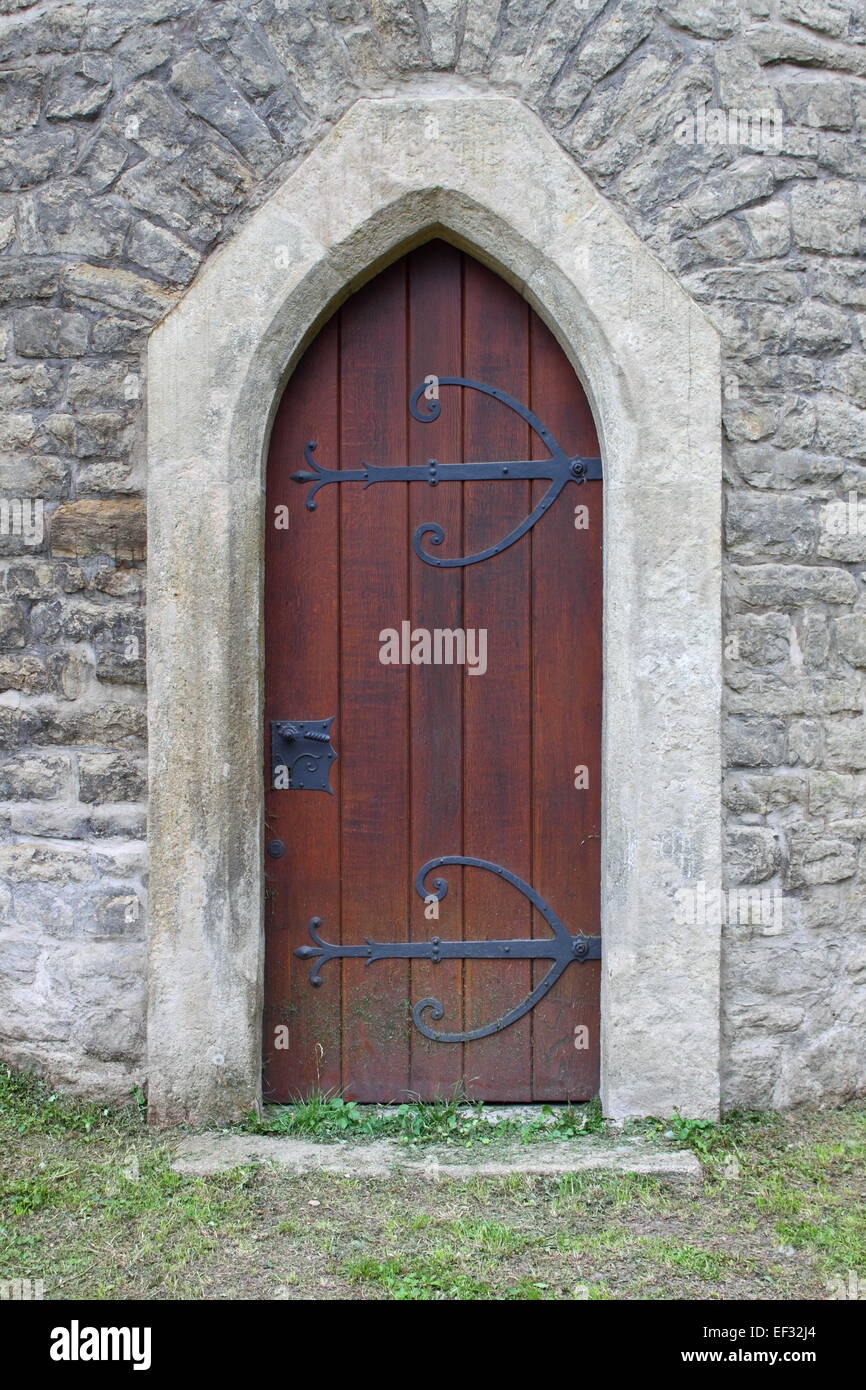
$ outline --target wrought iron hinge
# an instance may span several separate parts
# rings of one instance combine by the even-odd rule
[[[439,546],[444,539],[444,530],[437,522],[425,523],[417,528],[413,537],[413,548],[420,559],[433,566],[445,568],[466,566],[495,556],[511,546],[530,530],[552,505],[568,482],[580,484],[602,478],[601,458],[567,454],[547,428],[533,412],[502,390],[471,379],[444,376],[437,379],[439,386],[456,385],[481,392],[501,402],[519,415],[550,450],[551,458],[543,460],[520,460],[451,464],[441,464],[433,458],[425,464],[404,467],[363,464],[353,469],[331,469],[323,467],[313,458],[316,442],[309,442],[303,450],[310,471],[301,470],[292,476],[297,483],[312,483],[305,504],[308,511],[316,510],[315,494],[330,483],[362,482],[366,488],[378,482],[421,481],[433,486],[445,481],[463,481],[549,479],[551,485],[527,517],[497,544],[468,556],[439,559],[421,548],[423,539],[428,534],[432,545]],[[419,409],[420,399],[427,389],[426,380],[410,396],[409,407],[410,414],[421,423],[429,423],[439,417],[441,407],[438,399],[430,400],[428,409]]]
[[[426,941],[380,943],[367,936],[363,943],[347,945],[329,943],[320,936],[321,918],[313,917],[308,929],[314,945],[297,948],[294,953],[297,958],[315,960],[310,977],[311,985],[321,986],[321,969],[327,962],[337,959],[363,959],[367,965],[383,959],[411,959],[428,960],[437,964],[444,960],[471,959],[506,960],[551,960],[553,964],[539,984],[514,1008],[487,1025],[463,1032],[437,1032],[424,1021],[423,1015],[428,1011],[435,1022],[443,1017],[444,1009],[439,1000],[428,996],[412,1006],[413,1023],[425,1037],[438,1042],[469,1042],[498,1033],[529,1013],[550,991],[570,963],[601,959],[601,936],[572,935],[553,910],[529,884],[502,867],[490,862],[466,856],[448,856],[428,861],[418,872],[415,882],[416,891],[425,902],[432,898],[441,901],[448,891],[447,881],[438,876],[433,879],[432,890],[425,887],[425,880],[432,871],[446,865],[458,865],[482,868],[507,881],[521,892],[542,915],[554,934],[549,938],[474,940],[444,940],[437,935]]]

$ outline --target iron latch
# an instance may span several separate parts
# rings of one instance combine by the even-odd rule
[[[271,721],[271,785],[274,790],[322,790],[333,795],[329,780],[330,768],[337,755],[330,741],[330,732],[335,716],[321,721]]]

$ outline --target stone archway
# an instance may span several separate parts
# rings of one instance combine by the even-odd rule
[[[673,892],[686,881],[720,882],[720,369],[717,336],[704,317],[522,104],[507,97],[361,99],[213,259],[151,338],[148,356],[148,430],[150,841],[149,1098],[156,1121],[230,1119],[258,1104],[262,970],[262,759],[261,755],[263,475],[271,417],[284,382],[307,342],[336,303],[376,269],[434,231],[486,260],[521,291],[556,335],[588,390],[605,458],[605,691],[603,879],[602,1100],[606,1114],[717,1113],[719,1093],[719,928],[676,923]]]

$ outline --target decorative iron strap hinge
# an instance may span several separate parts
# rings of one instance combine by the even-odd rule
[[[570,456],[563,450],[553,435],[533,412],[502,390],[470,379],[446,376],[437,378],[439,386],[456,385],[481,392],[503,403],[522,418],[550,451],[550,459],[448,464],[440,464],[433,458],[423,465],[406,466],[376,466],[365,463],[354,469],[328,469],[317,463],[313,456],[317,445],[312,441],[305,446],[304,454],[311,471],[299,471],[292,476],[297,483],[312,483],[305,505],[310,512],[316,509],[315,494],[330,483],[362,482],[365,488],[379,482],[422,481],[434,486],[447,481],[522,480],[549,479],[552,484],[526,518],[497,544],[467,556],[439,559],[422,549],[423,537],[429,534],[432,545],[439,546],[444,538],[443,528],[437,523],[425,523],[418,527],[413,538],[413,548],[420,559],[433,566],[448,568],[473,564],[501,553],[525,535],[553,504],[568,482],[581,483],[602,479],[601,457]],[[439,399],[429,400],[429,409],[419,410],[419,401],[428,388],[426,380],[411,394],[408,411],[421,423],[433,422],[440,415]]]
[[[519,890],[542,915],[553,933],[552,938],[472,940],[447,941],[435,935],[428,941],[380,943],[367,936],[363,943],[347,945],[329,943],[320,937],[321,918],[313,917],[308,928],[314,945],[297,948],[294,953],[297,958],[315,960],[310,977],[311,985],[321,986],[321,969],[329,961],[339,959],[362,959],[368,965],[384,959],[408,959],[427,960],[437,964],[445,960],[485,959],[490,960],[550,960],[554,963],[539,984],[514,1008],[487,1025],[463,1032],[448,1033],[432,1030],[422,1017],[428,1011],[435,1022],[443,1017],[444,1009],[439,1000],[428,996],[412,1006],[412,1021],[424,1036],[434,1041],[451,1043],[472,1041],[498,1033],[529,1013],[550,991],[570,963],[601,959],[601,936],[572,935],[551,908],[529,884],[507,870],[490,862],[466,856],[448,856],[429,861],[419,870],[415,882],[416,891],[425,902],[434,899],[441,901],[448,891],[447,882],[439,877],[434,878],[432,892],[425,888],[424,881],[430,872],[445,865],[458,865],[482,868],[504,879]]]

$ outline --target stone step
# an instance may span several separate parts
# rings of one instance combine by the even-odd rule
[[[497,1177],[519,1172],[528,1176],[554,1176],[588,1172],[631,1173],[696,1180],[702,1171],[697,1157],[689,1151],[668,1149],[641,1139],[624,1138],[613,1141],[593,1136],[554,1143],[504,1143],[494,1146],[452,1147],[441,1145],[410,1146],[391,1139],[321,1143],[307,1139],[268,1135],[206,1133],[187,1136],[177,1143],[171,1167],[175,1172],[201,1177],[252,1164],[271,1165],[298,1173],[322,1172],[345,1177],[386,1177],[396,1174],[414,1174],[430,1178]]]

